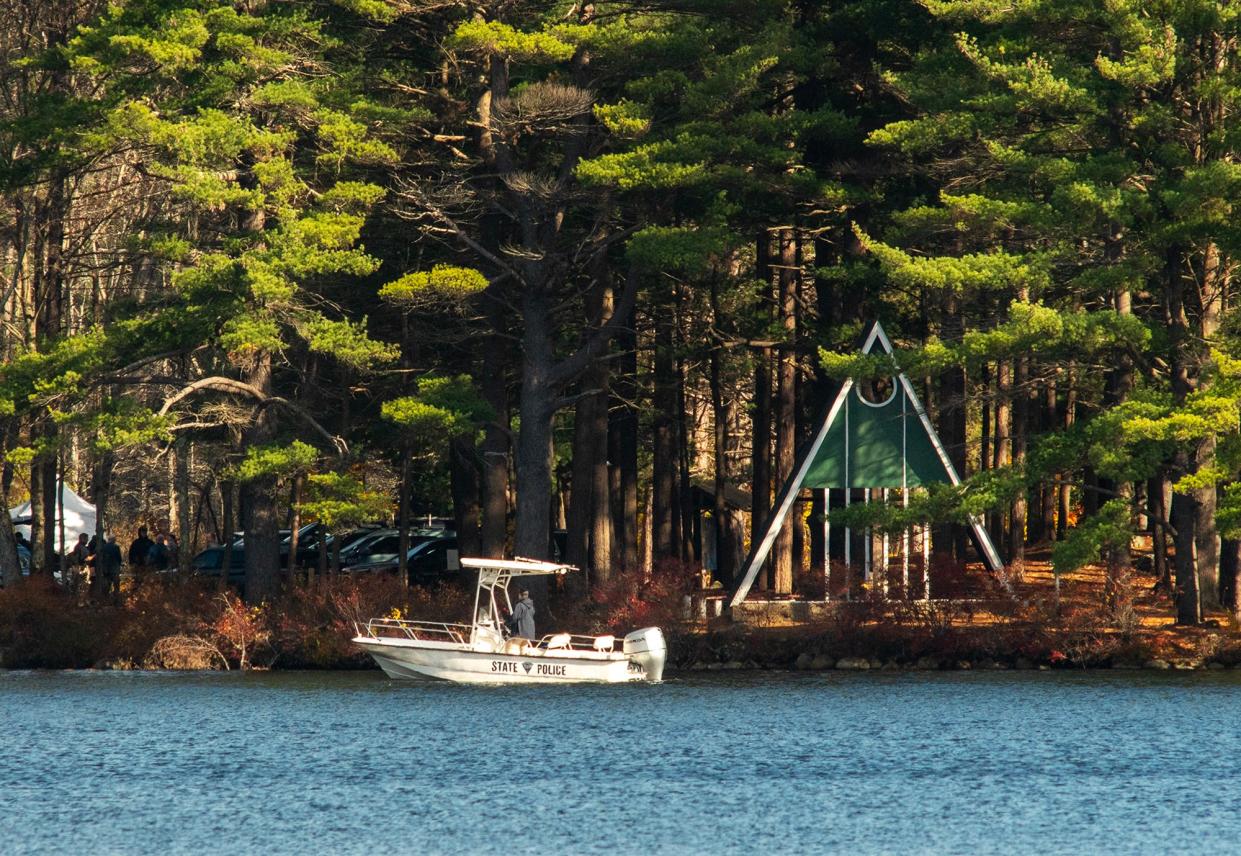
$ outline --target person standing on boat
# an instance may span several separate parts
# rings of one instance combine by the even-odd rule
[[[518,600],[513,609],[510,620],[514,629],[514,635],[532,640],[536,639],[534,616],[536,610],[527,590],[521,589]]]

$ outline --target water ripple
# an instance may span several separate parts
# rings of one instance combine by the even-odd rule
[[[1236,852],[1241,798],[1227,790],[1241,748],[1231,715],[1241,703],[1241,675],[1128,673],[734,674],[676,678],[660,686],[499,688],[396,684],[374,674],[220,674],[0,672],[0,848],[4,853],[213,854],[487,854],[1016,853]]]

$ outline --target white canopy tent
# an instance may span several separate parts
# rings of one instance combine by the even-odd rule
[[[95,507],[67,486],[63,486],[64,526],[61,530],[59,513],[56,517],[56,540],[59,552],[63,553],[77,541],[79,533],[85,533],[89,536],[93,536],[95,532],[97,516]],[[30,525],[31,503],[28,501],[10,510],[10,517],[15,523],[14,529],[28,539],[31,537]],[[57,509],[59,512],[60,498],[58,494]]]

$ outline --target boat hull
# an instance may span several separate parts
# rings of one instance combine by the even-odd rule
[[[395,679],[430,680],[483,684],[612,683],[659,681],[662,676],[662,656],[655,670],[647,657],[618,654],[602,657],[575,656],[570,653],[560,654],[554,651],[528,655],[469,650],[455,647],[420,645],[416,641],[359,636],[352,641],[368,652],[388,677]]]

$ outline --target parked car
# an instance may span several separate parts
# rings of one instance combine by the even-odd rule
[[[375,563],[397,558],[400,548],[400,531],[395,529],[379,530],[367,537],[359,540],[347,550],[343,550],[341,560],[342,567],[365,563]],[[408,536],[408,547],[412,548],[427,541],[447,537],[455,537],[455,532],[442,529],[411,529]]]
[[[312,523],[299,528],[296,565],[303,567],[317,566],[321,545],[326,546],[329,557],[339,539],[342,552],[361,539],[380,531],[377,525],[369,525],[350,530],[342,534],[330,532],[320,523]],[[282,556],[286,561],[291,539],[286,530],[282,540]]]
[[[426,538],[410,548],[407,554],[407,571],[411,584],[418,585],[436,584],[454,577],[460,570],[458,546],[455,533],[446,535],[442,533],[438,536]],[[399,569],[398,555],[394,554],[374,561],[360,563],[341,569],[351,574],[374,573],[397,573]]]
[[[224,547],[216,545],[202,550],[194,558],[191,563],[192,572],[208,577],[212,577],[218,580],[223,570]],[[228,583],[239,587],[243,586],[245,573],[244,566],[245,561],[244,546],[241,542],[235,542],[232,547],[228,576]]]

